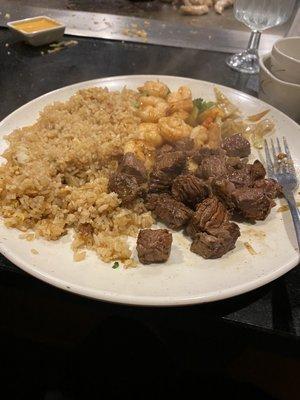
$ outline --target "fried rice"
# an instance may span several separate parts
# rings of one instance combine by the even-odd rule
[[[6,137],[9,143],[9,147],[2,156],[7,160],[0,168],[0,213],[7,227],[16,228],[24,232],[33,231],[36,237],[43,237],[49,240],[56,240],[67,233],[70,228],[74,228],[74,237],[72,247],[75,252],[74,259],[82,259],[82,248],[94,249],[103,261],[118,260],[130,264],[131,254],[127,242],[127,236],[136,236],[139,229],[151,226],[153,222],[151,214],[147,212],[141,200],[137,200],[128,208],[122,207],[121,202],[115,193],[108,193],[107,187],[109,174],[117,169],[117,158],[123,154],[123,149],[126,142],[137,137],[137,132],[140,121],[136,111],[136,104],[138,93],[125,88],[119,92],[110,92],[106,89],[98,88],[90,88],[76,93],[66,102],[57,102],[45,108],[34,125],[17,129]]]

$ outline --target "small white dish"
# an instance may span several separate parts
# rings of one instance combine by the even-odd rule
[[[300,37],[289,37],[278,40],[273,46],[271,54],[270,69],[273,75],[279,79],[291,83],[300,84]]]
[[[271,67],[271,55],[269,54],[260,57],[259,91],[259,99],[260,99],[270,104],[284,112],[296,121],[300,121],[300,85],[287,82],[279,79],[271,73],[270,69]]]
[[[59,22],[53,19],[46,16],[40,16],[36,17],[19,20],[8,22],[7,25],[17,36],[21,38],[27,43],[34,46],[39,46],[51,43],[57,41],[61,39],[63,35],[65,30],[65,26]]]

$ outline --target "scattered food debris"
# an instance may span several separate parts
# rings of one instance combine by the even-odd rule
[[[137,262],[133,259],[127,259],[129,260],[125,260],[124,263],[124,267],[125,269],[129,268],[133,268],[137,266]]]
[[[52,48],[46,51],[48,52],[46,53],[51,54],[57,52],[67,47],[71,47],[77,45],[78,43],[79,42],[75,40],[72,40],[68,41],[62,41],[57,43],[53,43],[48,46]]]
[[[20,234],[19,237],[20,239],[24,239],[28,241],[33,241],[36,237],[34,233],[23,233],[25,234]]]
[[[10,55],[12,53],[9,51],[8,50],[7,55]]]
[[[8,48],[9,47],[9,43],[5,43],[5,47]]]
[[[116,261],[116,263],[115,261],[112,267],[114,269],[118,268],[119,266],[119,262]]]
[[[86,252],[84,251],[80,252],[75,252],[73,256],[73,260],[76,262],[78,262],[83,261],[86,257]]]
[[[8,19],[12,16],[8,13],[6,13],[4,17],[6,19]]]
[[[127,28],[122,31],[123,34],[130,37],[138,37],[143,38],[146,43],[148,35],[147,32],[136,24],[131,24],[131,28]]]
[[[265,232],[261,230],[253,229],[249,228],[251,229],[247,229],[242,232],[243,234],[247,234],[248,235],[253,236],[259,239],[264,239],[266,237],[266,233]]]
[[[277,156],[278,160],[282,160],[287,158],[287,155],[284,153],[279,153]]]
[[[287,205],[284,205],[280,206],[277,210],[277,212],[285,212],[289,210],[289,206]],[[297,201],[296,203],[297,207],[300,207],[300,201]]]
[[[31,253],[35,255],[39,254],[39,253],[36,249],[32,248],[31,251]]]
[[[257,253],[253,248],[249,242],[243,242],[244,246],[248,251],[251,255],[257,255]]]

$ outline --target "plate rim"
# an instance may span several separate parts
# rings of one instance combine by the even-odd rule
[[[73,284],[55,277],[51,274],[42,272],[28,262],[24,261],[17,255],[7,250],[3,242],[0,242],[0,251],[6,258],[28,274],[46,283],[69,292],[81,295],[81,296],[101,301],[126,305],[152,307],[169,307],[184,306],[207,303],[231,298],[257,289],[273,281],[286,273],[296,266],[300,260],[299,254],[293,259],[276,270],[268,274],[237,286],[216,291],[207,292],[203,297],[201,294],[194,296],[185,295],[177,298],[164,296],[152,296],[120,295],[120,294],[107,291],[90,288],[85,288],[77,284]],[[258,103],[275,111],[292,123],[296,129],[299,129],[299,125],[284,113],[273,106],[255,97],[231,87],[208,81],[174,75],[142,74],[136,74],[132,75],[119,75],[93,79],[86,81],[82,81],[53,90],[31,100],[7,115],[0,123],[0,128],[5,124],[7,120],[13,118],[16,113],[22,110],[38,100],[45,99],[50,96],[65,89],[75,89],[83,85],[90,87],[114,80],[114,81],[130,79],[141,79],[148,80],[159,79],[159,80],[175,78],[185,80],[191,84],[195,83],[205,85],[213,85],[227,89],[244,98]]]

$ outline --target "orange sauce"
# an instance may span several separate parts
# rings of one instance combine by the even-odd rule
[[[39,19],[32,20],[21,22],[17,22],[19,23],[12,24],[13,27],[19,30],[23,31],[27,33],[31,33],[48,29],[60,26],[60,24],[52,20],[50,20],[45,18],[41,18]]]

